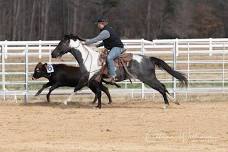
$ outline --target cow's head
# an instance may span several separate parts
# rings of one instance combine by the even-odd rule
[[[34,72],[32,77],[33,81],[34,79],[38,79],[42,77],[45,77],[47,74],[47,69],[46,71],[47,63],[44,63],[44,64],[40,62],[36,65],[36,66],[34,70]]]

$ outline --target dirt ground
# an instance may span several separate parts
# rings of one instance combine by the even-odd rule
[[[0,102],[0,151],[3,152],[92,152],[150,152],[154,151],[158,152],[177,151],[185,152],[190,151],[197,151],[201,152],[206,151],[228,151],[228,102],[224,101],[220,102],[183,102],[179,105],[171,104],[168,110],[164,110],[161,102],[138,101],[116,102],[111,105],[104,104],[102,109],[97,109],[91,104],[87,102],[72,102],[65,106],[59,102],[46,103],[42,101],[26,104],[10,102]]]

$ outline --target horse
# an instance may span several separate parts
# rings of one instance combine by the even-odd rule
[[[52,91],[60,87],[65,87],[63,86],[71,87],[75,87],[78,83],[82,75],[79,67],[70,66],[63,64],[52,64],[53,70],[50,74],[47,70],[47,68],[48,64],[39,62],[34,69],[34,72],[32,78],[33,80],[38,79],[42,77],[48,79],[48,82],[42,86],[42,88],[34,95],[37,96],[46,88],[50,87],[48,94],[46,95],[47,101],[48,102],[50,102],[50,95]],[[112,101],[108,88],[102,84],[101,85],[101,89],[107,96],[109,100],[108,104],[109,103],[110,104],[113,102]],[[93,91],[97,89],[94,88],[97,86],[90,85],[90,89]],[[97,101],[97,97],[95,94],[95,97],[92,103],[94,103]],[[65,105],[67,105],[67,102],[64,102]]]
[[[166,86],[157,79],[155,71],[155,67],[157,67],[164,70],[171,75],[180,81],[181,86],[187,86],[188,82],[187,78],[186,78],[185,74],[175,70],[171,67],[164,61],[158,58],[137,54],[133,54],[132,60],[126,65],[128,71],[121,69],[116,70],[117,75],[116,77],[118,82],[125,80],[129,78],[129,73],[139,80],[143,83],[158,91],[162,95],[164,102],[164,108],[168,108],[169,102],[166,94],[170,95],[166,88]],[[52,58],[62,57],[61,56],[67,53],[71,53],[75,58],[79,64],[80,67],[84,74],[84,77],[81,78],[81,84],[80,82],[76,88],[75,86],[74,92],[75,92],[82,88],[82,84],[88,82],[88,81],[97,85],[98,103],[97,108],[101,108],[100,92],[100,88],[99,83],[96,79],[102,66],[97,63],[99,59],[99,52],[94,51],[89,47],[81,43],[85,40],[76,35],[69,34],[71,35],[65,35],[63,38],[52,52]]]

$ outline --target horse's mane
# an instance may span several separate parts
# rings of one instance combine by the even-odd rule
[[[68,35],[64,35],[64,39],[68,40],[71,39],[72,39],[76,41],[77,40],[84,41],[86,40],[82,38],[77,35],[70,34]]]

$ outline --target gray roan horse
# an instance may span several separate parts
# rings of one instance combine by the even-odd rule
[[[98,103],[97,107],[101,109],[101,90],[100,88],[101,82],[97,81],[96,78],[100,71],[101,67],[98,63],[99,53],[86,46],[81,43],[82,39],[77,36],[72,35],[65,35],[63,39],[59,43],[56,48],[52,52],[52,57],[55,58],[60,57],[68,52],[72,54],[75,58],[79,64],[82,73],[84,73],[80,81],[76,87],[75,86],[74,93],[87,85],[91,85],[97,86],[94,92],[98,98]],[[167,97],[167,93],[169,94],[164,84],[163,84],[156,78],[155,69],[156,66],[166,71],[171,75],[179,80],[182,85],[187,85],[188,81],[184,74],[173,69],[165,62],[162,60],[154,57],[150,57],[142,55],[136,55],[134,54],[132,59],[127,66],[128,71],[135,77],[152,88],[156,90],[163,96],[165,107],[168,107],[169,103]],[[117,82],[125,80],[129,78],[129,74],[124,70],[117,70]],[[69,96],[68,100],[71,98]]]

